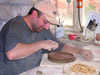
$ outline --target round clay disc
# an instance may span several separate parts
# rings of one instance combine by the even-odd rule
[[[76,60],[76,58],[73,54],[69,53],[59,52],[53,52],[48,54],[48,59],[53,62],[60,63],[66,63],[71,62],[75,60]]]

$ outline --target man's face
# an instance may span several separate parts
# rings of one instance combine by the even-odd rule
[[[39,32],[40,32],[45,29],[46,30],[48,30],[50,26],[50,24],[48,20],[46,19],[45,15],[42,14],[39,18],[38,15],[34,24],[33,26],[32,24],[34,31]]]

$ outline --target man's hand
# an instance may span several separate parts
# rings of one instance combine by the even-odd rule
[[[92,60],[94,56],[93,55],[91,51],[89,50],[82,49],[81,52],[81,56],[85,59],[89,61]]]
[[[57,47],[58,49],[58,43],[54,41],[50,40],[44,40],[46,41],[41,41],[41,44],[43,45],[41,45],[43,49],[45,49],[51,51],[53,49],[54,51]]]

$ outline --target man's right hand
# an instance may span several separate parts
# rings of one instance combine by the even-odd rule
[[[58,45],[59,46],[57,42],[50,40],[44,40],[46,41],[41,41],[41,47],[44,49],[51,51],[53,49],[54,51],[57,47],[58,49]]]

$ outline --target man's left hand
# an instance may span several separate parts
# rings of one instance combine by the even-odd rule
[[[81,52],[81,56],[85,59],[89,61],[93,59],[93,57],[94,57],[92,52],[89,50],[82,49]]]

